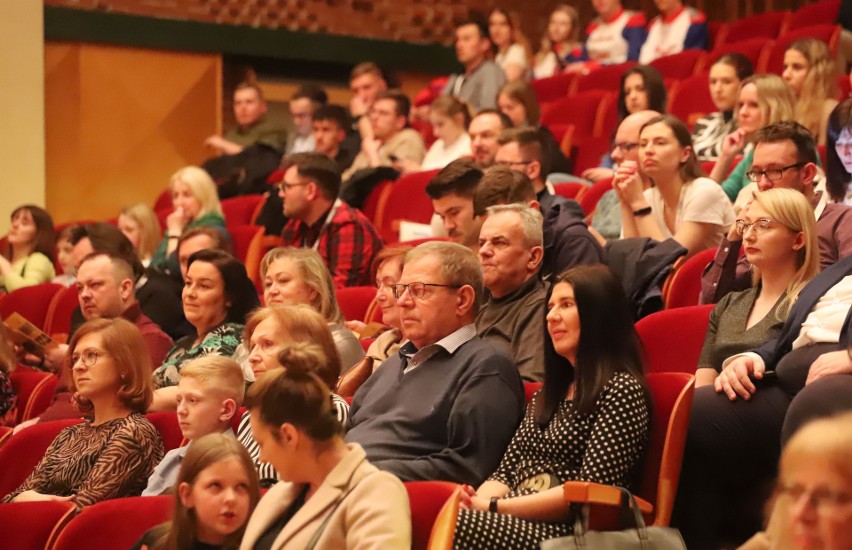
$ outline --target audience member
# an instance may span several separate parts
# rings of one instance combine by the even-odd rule
[[[357,126],[362,139],[370,139],[374,138],[368,116],[372,106],[379,94],[387,90],[388,86],[382,71],[375,63],[366,62],[355,65],[350,74],[350,90],[354,93],[350,103],[350,114],[357,122]]]
[[[580,60],[582,53],[582,45],[579,41],[580,23],[578,14],[575,8],[567,4],[558,4],[550,14],[546,31],[542,38],[540,48],[534,59],[533,76],[537,79],[547,78],[563,71],[569,63]]]
[[[144,267],[148,267],[157,248],[162,238],[160,223],[157,216],[147,204],[139,203],[122,209],[118,218],[118,226],[121,231],[130,241]]]
[[[508,83],[502,87],[498,96],[498,106],[501,112],[510,119],[514,128],[519,129],[533,129],[537,131],[542,150],[542,158],[547,161],[547,167],[542,166],[542,180],[546,179],[551,173],[571,174],[572,168],[571,161],[565,156],[551,131],[547,127],[540,125],[540,108],[533,88],[527,81],[515,81]]]
[[[172,193],[172,204],[174,209],[166,218],[166,232],[150,261],[150,266],[169,272],[177,272],[177,260],[173,256],[177,246],[177,242],[183,232],[192,228],[204,226],[215,227],[227,235],[224,217],[216,189],[216,185],[207,173],[199,167],[189,166],[176,172],[170,179],[170,186]]]
[[[280,305],[272,305],[257,310],[248,317],[244,333],[244,343],[251,351],[246,361],[255,381],[262,379],[266,373],[281,369],[283,365],[279,361],[279,354],[286,345],[292,343],[308,343],[320,346],[323,351],[323,362],[312,365],[316,373],[329,387],[336,385],[341,369],[340,357],[326,322],[316,311],[305,305],[286,306]],[[265,486],[273,484],[278,480],[278,474],[272,464],[261,461],[259,447],[253,436],[252,426],[249,420],[249,414],[247,410],[241,417],[238,429],[238,438],[247,449],[258,472],[261,482]],[[332,394],[332,403],[334,415],[342,427],[348,423],[349,405],[345,400],[336,394]]]
[[[789,88],[781,78],[772,74],[756,74],[744,80],[740,89],[737,111],[737,129],[726,137],[722,144],[719,156],[709,177],[715,181],[720,182],[730,201],[735,202],[739,193],[749,182],[746,173],[753,162],[753,140],[755,133],[762,127],[784,121],[793,120],[795,100]],[[736,156],[744,153],[744,156],[732,171],[727,175]]]
[[[626,160],[618,167],[613,182],[621,203],[623,237],[647,237],[659,242],[671,238],[688,250],[688,256],[716,245],[735,218],[730,202],[716,183],[704,177],[693,150],[689,131],[683,122],[671,115],[662,115],[645,122],[640,131],[639,153],[640,165]],[[654,186],[643,190],[642,179],[638,173],[641,169]]]
[[[173,520],[150,529],[135,543],[131,550],[163,550],[180,548],[207,549],[236,549],[242,539],[244,528],[260,497],[257,476],[244,448],[231,437],[218,433],[212,433],[201,438],[189,448],[180,464],[180,471],[177,475]]]
[[[199,358],[189,362],[183,367],[176,397],[177,405],[177,418],[183,437],[187,444],[167,452],[148,479],[147,486],[141,496],[152,496],[169,493],[173,487],[179,487],[177,480],[181,464],[185,459],[189,449],[196,441],[209,434],[223,433],[233,438],[232,423],[243,401],[245,390],[244,376],[240,366],[230,358],[213,355]],[[248,466],[253,472],[254,466]]]
[[[377,231],[363,214],[337,198],[341,182],[340,170],[334,162],[319,153],[302,153],[287,157],[284,164],[285,174],[279,194],[284,201],[284,214],[289,220],[282,233],[282,245],[313,248],[320,254],[333,278],[336,288],[369,284],[369,266],[374,256],[382,248],[382,241]],[[380,106],[389,101],[379,100],[376,105]]]
[[[684,6],[683,0],[653,0],[660,14],[651,20],[648,30],[648,35],[640,50],[639,63],[646,64],[660,58],[676,54],[688,49],[706,49],[709,41],[709,34],[706,15],[698,9]]]
[[[784,67],[782,75],[796,99],[795,108],[795,120],[807,128],[816,139],[819,145],[826,145],[827,121],[833,109],[837,106],[834,59],[825,42],[815,38],[802,38],[791,43],[784,56]]]
[[[71,241],[71,235],[79,226],[75,224],[71,224],[62,229],[56,237],[56,262],[60,266],[62,273],[55,276],[50,282],[68,287],[74,284],[76,280],[76,269],[73,251],[74,247]]]
[[[642,46],[647,36],[646,28],[647,22],[644,13],[624,9],[621,0],[595,0],[591,3],[598,16],[586,27],[586,40],[583,46],[581,62],[571,64],[566,68],[571,72],[587,72],[603,65],[618,64],[637,60]]]
[[[544,308],[546,288],[538,274],[544,255],[541,213],[529,206],[516,204],[490,206],[486,211],[479,238],[479,257],[483,275],[483,284],[487,291],[486,298],[475,319],[477,332],[482,339],[507,353],[514,361],[523,379],[537,382],[543,380],[544,370],[543,348],[537,340],[544,330]]]
[[[572,509],[564,504],[562,484],[566,481],[586,481],[631,488],[643,461],[650,425],[650,395],[644,383],[640,350],[629,305],[619,282],[605,266],[584,266],[570,270],[559,276],[548,299],[544,384],[527,406],[525,415],[498,467],[477,490],[467,485],[463,488],[454,539],[454,548],[474,548],[487,539],[489,548],[508,549],[537,547],[543,540],[570,535],[573,529]]]
[[[532,57],[532,52],[528,41],[520,27],[520,21],[517,13],[496,7],[489,12],[488,23],[489,34],[495,50],[495,62],[502,69],[507,81],[526,80],[530,72],[530,61]]]
[[[488,207],[503,204],[523,203],[537,210],[541,209],[543,217],[543,235],[544,257],[540,271],[542,278],[547,279],[577,265],[601,263],[605,260],[605,255],[595,238],[589,231],[584,221],[562,204],[557,204],[545,210],[536,200],[532,184],[528,177],[523,173],[504,166],[495,166],[486,171],[477,188],[473,200],[473,213],[478,219],[482,220]]]
[[[816,221],[820,268],[824,269],[852,253],[852,207],[838,204],[828,204],[824,192],[814,190],[818,155],[813,136],[802,126],[796,122],[786,121],[767,126],[757,131],[754,137],[755,146],[752,155],[751,167],[745,176],[754,181],[760,191],[778,187],[793,189],[802,193],[812,208]],[[729,292],[747,289],[750,285],[751,268],[746,255],[740,259],[739,255],[742,245],[742,239],[733,226],[726,237],[722,239],[713,262],[702,276],[701,303],[715,303]]]
[[[852,260],[852,254],[820,273],[801,290],[778,337],[749,352],[728,358],[713,385],[696,389],[693,403],[677,502],[676,524],[681,530],[689,548],[718,548],[724,537],[732,535],[722,528],[729,523],[725,515],[735,511],[723,503],[751,501],[760,495],[761,489],[772,479],[780,451],[782,428],[791,399],[822,380],[848,381],[841,388],[849,394],[848,374],[852,372],[852,361],[847,352],[852,334],[850,317]],[[733,523],[749,536],[761,526],[759,514],[739,511]],[[827,396],[836,396],[829,384],[820,389],[829,390],[818,400],[826,401]]]
[[[662,76],[657,69],[651,66],[639,65],[631,68],[624,72],[621,79],[617,104],[619,125],[628,115],[648,110],[665,113],[667,104],[667,94]],[[601,166],[588,169],[582,173],[582,177],[594,182],[609,178],[614,176],[613,164],[614,160],[608,155],[604,155]]]
[[[304,304],[311,307],[323,316],[328,324],[341,360],[341,372],[345,372],[359,361],[364,355],[364,349],[353,333],[343,325],[344,319],[335,295],[334,284],[328,271],[318,253],[311,249],[288,247],[279,247],[271,250],[262,259],[261,270],[264,292],[263,298],[266,306],[281,304],[288,305]]]
[[[380,92],[370,109],[369,117],[373,138],[362,138],[360,151],[349,168],[343,174],[343,180],[348,181],[359,170],[384,166],[392,166],[394,162],[408,160],[418,163],[422,162],[426,151],[423,139],[419,133],[408,126],[409,121],[410,101],[402,92],[393,91]]]
[[[249,520],[241,548],[269,548],[280,549],[297,547],[336,548],[348,547],[407,548],[411,545],[411,524],[407,494],[401,482],[392,475],[379,471],[369,463],[363,449],[357,444],[346,444],[341,435],[341,425],[335,420],[329,397],[330,389],[314,371],[315,365],[326,362],[321,347],[309,344],[294,344],[280,353],[280,361],[287,367],[268,374],[249,389],[247,399],[253,431],[261,450],[261,457],[271,462],[281,475],[283,482],[273,486],[263,498]]]
[[[55,240],[53,221],[47,211],[34,205],[23,205],[12,211],[11,224],[7,238],[7,248],[0,255],[0,290],[10,292],[25,287],[48,282],[54,278],[53,252]]]
[[[459,158],[471,156],[471,141],[467,129],[470,123],[470,115],[467,105],[455,97],[449,96],[440,96],[431,103],[429,118],[434,134],[437,139],[430,147],[423,160],[422,164],[409,160],[400,160],[393,164],[403,173],[441,169],[449,163]]]
[[[153,378],[156,390],[152,410],[174,410],[176,393],[182,367],[187,362],[198,357],[213,355],[231,356],[236,350],[247,314],[258,305],[257,294],[253,284],[246,274],[244,265],[228,254],[217,250],[202,250],[189,257],[187,274],[182,294],[182,303],[187,320],[195,329],[194,333],[177,340],[162,364],[154,371]]]
[[[4,502],[46,501],[69,501],[78,509],[109,499],[140,494],[150,473],[163,456],[163,448],[158,431],[143,415],[151,401],[150,364],[144,340],[136,327],[125,319],[95,319],[84,324],[74,335],[70,343],[66,364],[72,370],[74,401],[87,420],[62,430],[46,450],[45,455],[22,485],[4,498]]]
[[[256,82],[241,82],[235,89],[233,97],[233,111],[237,127],[224,135],[224,137],[214,135],[207,138],[205,144],[221,153],[232,155],[240,153],[245,148],[257,143],[265,144],[280,152],[284,151],[286,142],[286,131],[269,122],[265,116],[267,109],[262,90]]]
[[[180,270],[180,278],[181,286],[186,278],[189,258],[196,252],[203,250],[218,250],[233,255],[232,249],[230,241],[226,239],[224,234],[216,228],[208,226],[202,226],[189,229],[183,233],[178,241],[175,253],[177,257]]]
[[[455,50],[457,59],[464,69],[464,73],[451,75],[442,93],[456,97],[467,103],[474,113],[487,109],[495,109],[498,91],[506,81],[506,77],[500,67],[491,59],[492,45],[487,24],[481,21],[467,20],[457,25],[455,35]]]
[[[696,123],[692,134],[694,146],[698,160],[702,162],[711,161],[716,161],[720,154],[723,143],[726,136],[736,130],[737,124],[736,109],[739,97],[739,93],[742,82],[754,73],[751,61],[740,53],[730,53],[722,56],[711,66],[709,74],[709,86],[711,98],[718,111],[701,117]]]
[[[432,202],[435,213],[440,219],[447,236],[454,241],[469,248],[473,251],[478,252],[478,239],[481,220],[474,213],[473,199],[477,186],[483,175],[482,171],[472,160],[460,159],[450,163],[437,174],[426,186],[426,192]]]
[[[406,255],[400,282],[393,286],[404,334],[409,340],[396,355],[388,359],[357,391],[353,399],[347,440],[361,444],[372,462],[380,469],[390,472],[405,480],[441,480],[479,484],[494,469],[521,416],[524,402],[521,379],[511,359],[479,339],[473,323],[481,302],[482,272],[476,256],[468,249],[456,243],[430,242],[420,245]]]
[[[344,107],[330,104],[319,108],[314,112],[312,130],[315,143],[315,151],[325,155],[337,163],[341,171],[347,170],[354,160],[357,151],[346,146],[348,132],[351,125],[350,118]]]
[[[753,202],[741,212],[741,217],[736,222],[736,233],[746,242],[745,255],[750,265],[755,285],[748,290],[727,294],[716,306],[712,312],[696,374],[696,387],[713,384],[726,358],[757,346],[778,335],[799,292],[819,271],[819,261],[816,226],[811,205],[800,192],[790,189],[776,188],[756,193]]]
[[[625,162],[639,164],[639,139],[640,131],[646,122],[660,115],[658,111],[644,110],[628,115],[619,125],[616,131],[610,155],[616,169]],[[622,230],[621,221],[621,210],[619,196],[615,189],[610,189],[603,194],[595,207],[591,220],[591,228],[601,236],[600,243],[620,239]],[[650,187],[651,183],[646,173],[642,170],[638,171],[643,190]]]
[[[316,143],[313,134],[313,115],[315,111],[327,104],[328,100],[327,94],[320,86],[313,84],[304,84],[295,91],[289,102],[290,113],[295,129],[295,134],[288,141],[286,152],[288,154],[314,151]]]
[[[467,130],[470,137],[473,160],[482,170],[494,165],[496,153],[499,147],[498,138],[503,131],[513,127],[512,120],[500,111],[490,109],[481,111],[472,119]]]
[[[8,332],[4,324],[0,321],[0,425],[4,424],[4,416],[12,410],[15,404],[15,392],[8,374],[17,368],[17,363]]]
[[[828,121],[827,138],[826,189],[832,201],[852,206],[852,99],[847,99],[837,106],[832,112]]]

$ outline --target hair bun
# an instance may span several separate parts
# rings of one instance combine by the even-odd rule
[[[286,369],[287,375],[290,379],[301,378],[306,378],[317,373],[327,361],[327,357],[321,346],[312,343],[298,342],[294,342],[286,345],[282,348],[278,355],[278,362]]]

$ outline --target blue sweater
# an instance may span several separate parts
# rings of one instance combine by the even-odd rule
[[[353,398],[347,441],[361,444],[371,463],[383,470],[391,472],[404,481],[421,480],[440,480],[478,485],[495,470],[523,415],[524,405],[523,385],[517,368],[507,355],[475,336],[451,354],[443,348],[415,369],[404,375],[400,354],[392,355],[359,389]]]

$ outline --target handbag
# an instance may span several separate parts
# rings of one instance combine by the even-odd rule
[[[578,506],[574,527],[573,535],[545,541],[540,545],[543,550],[686,550],[686,546],[678,530],[670,527],[646,527],[645,523],[634,496],[626,489],[618,487],[622,494],[622,515],[628,519],[632,514],[634,527],[619,531],[591,531],[587,530],[582,511],[582,506]]]

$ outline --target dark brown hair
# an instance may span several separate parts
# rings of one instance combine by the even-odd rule
[[[36,228],[34,239],[32,252],[38,252],[53,260],[54,254],[55,237],[53,220],[47,211],[37,206],[31,204],[28,204],[17,207],[11,214],[10,219],[12,219],[20,212],[24,210],[30,213]],[[11,260],[13,252],[10,243],[7,250],[7,259]]]
[[[293,153],[285,157],[282,163],[282,167],[285,171],[291,167],[296,165],[298,175],[315,183],[325,198],[331,201],[335,200],[339,194],[341,183],[341,171],[337,162],[323,154],[314,152]]]

